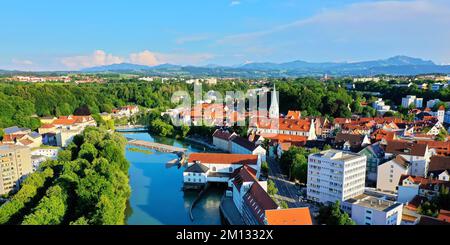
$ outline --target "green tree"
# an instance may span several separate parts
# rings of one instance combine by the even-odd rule
[[[270,180],[268,180],[267,185],[267,190],[268,194],[272,196],[277,194],[278,193],[278,189],[277,189],[275,184],[274,181]]]
[[[328,206],[324,206],[320,207],[319,212],[318,220],[320,224],[333,225],[355,225],[355,222],[351,219],[347,213],[343,212],[340,208],[340,203],[341,202],[337,201],[336,202]]]

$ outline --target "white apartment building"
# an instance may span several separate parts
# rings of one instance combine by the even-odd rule
[[[385,103],[382,98],[378,98],[378,100],[374,101],[372,104],[373,108],[377,110],[378,114],[380,114],[382,115],[388,111],[390,111],[391,107],[387,105],[385,105]]]
[[[318,202],[325,203],[333,203],[338,200],[342,202],[347,199],[360,195],[364,193],[366,166],[367,158],[364,156],[348,152],[333,150],[329,150],[318,153],[309,155],[308,160],[307,194],[308,199]]]
[[[401,104],[403,108],[407,108],[411,105],[414,105],[416,109],[417,108],[422,108],[423,104],[423,98],[416,98],[418,97],[411,95],[406,96],[408,97],[402,98],[402,104]]]
[[[402,220],[403,204],[398,202],[392,201],[382,197],[379,197],[363,195],[353,200],[352,205],[351,217],[357,225],[400,225]]]

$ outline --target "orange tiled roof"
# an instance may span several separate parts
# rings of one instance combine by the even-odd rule
[[[288,111],[288,114],[287,112],[286,118],[291,119],[300,119],[301,117],[301,111]]]
[[[240,154],[213,153],[191,153],[189,156],[188,162],[191,163],[197,161],[199,161],[204,164],[209,164],[207,163],[216,164],[247,164],[252,165],[257,164],[258,155]]]
[[[266,216],[268,225],[312,225],[312,220],[309,209],[310,208],[304,207],[300,208],[278,209],[270,210],[266,210]]]
[[[296,131],[309,131],[311,126],[311,121],[307,120],[299,119],[300,120],[294,119],[288,119],[280,118],[277,125],[279,130]],[[258,128],[271,128],[272,124],[271,120],[258,120]]]
[[[450,222],[450,211],[441,209],[437,218],[440,220],[448,222]]]

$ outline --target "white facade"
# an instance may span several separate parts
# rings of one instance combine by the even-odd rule
[[[52,159],[56,159],[60,150],[60,148],[52,147],[42,147],[44,148],[40,148],[32,149],[31,154],[33,156],[43,156]]]
[[[358,200],[352,204],[352,209],[351,218],[359,225],[400,225],[402,218],[403,204],[376,197],[369,196]]]
[[[413,104],[416,108],[422,108],[423,104],[423,98],[416,98],[418,97],[411,95],[406,96],[408,97],[402,98],[402,106],[403,108],[407,108],[411,105]]]
[[[266,150],[260,145],[256,147],[253,151],[246,148],[232,141],[231,144],[231,153],[234,154],[246,154],[259,155],[260,158],[263,162],[266,161]]]
[[[391,107],[387,105],[385,105],[385,103],[382,98],[378,98],[378,100],[374,102],[373,102],[372,106],[377,110],[378,114],[380,114],[382,115],[388,111],[390,111]]]
[[[308,162],[307,197],[311,200],[323,203],[333,203],[338,200],[341,201],[360,195],[364,193],[365,182],[366,164],[367,160],[366,156],[362,156],[357,154],[334,150],[328,150],[320,153],[308,155]]]
[[[402,175],[408,174],[409,170],[409,166],[401,164],[402,163],[397,162],[398,160],[394,159],[384,163],[378,166],[377,171],[377,182],[376,186],[379,190],[392,192],[396,192],[398,184]]]

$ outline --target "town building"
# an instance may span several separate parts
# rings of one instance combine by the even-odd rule
[[[16,126],[12,126],[14,127],[5,128],[4,130],[4,134],[2,142],[4,144],[13,144],[25,146],[32,148],[33,147],[39,147],[42,143],[42,138],[40,134],[36,132],[31,131],[31,129],[25,128],[20,128]]]
[[[400,225],[402,221],[403,205],[402,203],[396,202],[383,197],[379,197],[367,195],[364,194],[346,201],[346,202],[351,203],[351,217],[357,225]]]
[[[371,143],[370,139],[367,135],[355,134],[341,133],[339,133],[336,135],[334,147],[337,149],[347,151],[357,152],[361,150],[368,145],[372,144]]]
[[[135,105],[127,105],[129,106],[125,106],[113,109],[112,112],[113,116],[118,117],[129,117],[138,113],[139,111],[139,107]]]
[[[87,126],[95,127],[98,125],[91,115],[81,116],[77,116],[71,115],[69,116],[61,116],[50,123],[52,124],[45,124],[41,126],[38,130],[40,135],[42,135],[44,144],[62,147],[67,147],[72,141],[75,136],[82,133]]]
[[[397,186],[402,175],[407,175],[410,171],[410,163],[404,158],[400,155],[397,155],[395,158],[382,164],[378,166],[377,177],[376,188],[382,191],[393,192],[397,192]]]
[[[229,152],[231,152],[231,142],[233,139],[233,138],[239,136],[235,133],[229,133],[228,131],[220,130],[222,129],[218,129],[213,133],[212,138],[213,136],[213,145],[217,148],[224,151]]]
[[[435,151],[429,148],[427,144],[421,143],[412,142],[404,141],[388,141],[386,146],[385,153],[385,159],[391,159],[399,155],[409,163],[410,168],[409,174],[419,176],[427,176],[428,167],[430,160],[431,156],[435,154]]]
[[[24,146],[14,145],[0,145],[0,171],[1,175],[0,180],[0,195],[6,194],[18,187],[21,181],[29,174],[33,171],[31,159],[30,148]]]
[[[266,161],[266,151],[261,145],[257,145],[247,139],[243,138],[239,136],[235,136],[231,141],[231,153],[236,154],[247,154],[258,155],[263,162]]]
[[[366,169],[366,165],[367,157],[353,153],[335,150],[328,150],[318,153],[309,155],[308,159],[307,194],[308,199],[311,200],[322,203],[333,203],[338,200],[341,201],[360,195],[364,193]]]
[[[301,207],[299,208],[280,209],[266,210],[265,214],[267,222],[267,225],[312,225],[312,220],[309,208],[307,207]]]
[[[385,105],[385,103],[382,98],[378,98],[377,100],[372,103],[372,107],[376,110],[379,115],[383,115],[387,112],[391,110],[391,107],[389,105]]]
[[[238,169],[245,165],[253,169],[256,176],[259,178],[261,165],[261,160],[258,155],[244,154],[207,153],[191,153],[188,159],[188,163],[187,167],[183,173],[183,180],[185,185],[196,186],[202,186],[207,183],[211,182],[220,183],[227,183],[236,169]]]
[[[417,98],[416,96],[412,95],[408,95],[407,97],[403,98],[402,97],[402,102],[401,104],[403,108],[409,108],[411,104],[412,105],[416,108],[422,108],[423,106],[423,98]]]
[[[275,210],[279,208],[267,192],[267,182],[263,182],[259,181],[254,170],[248,166],[245,165],[238,169],[228,183],[229,188],[226,193],[226,196],[232,197],[233,202],[242,218],[245,225],[263,225],[268,224],[266,215],[266,211],[271,210]]]
[[[407,203],[412,201],[416,196],[430,200],[438,196],[440,191],[442,187],[450,188],[450,182],[431,178],[426,178],[418,176],[408,175],[403,175],[400,180],[398,186],[398,201],[403,203]]]
[[[385,155],[384,150],[380,142],[376,142],[376,143],[369,145],[362,150],[358,152],[358,154],[367,156],[366,178],[366,185],[370,184],[374,186],[377,180],[377,178],[378,166],[384,162],[385,162],[384,155]]]

